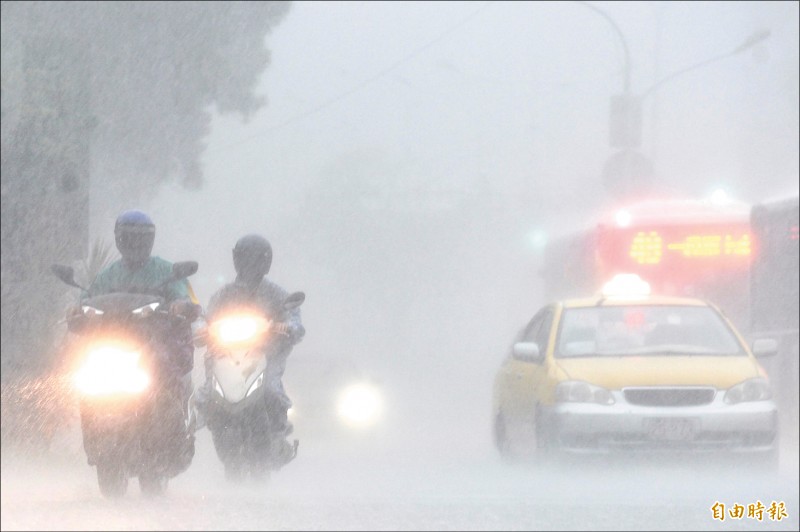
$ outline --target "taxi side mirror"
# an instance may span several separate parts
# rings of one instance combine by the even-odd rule
[[[540,363],[544,357],[539,348],[538,344],[531,342],[518,342],[513,345],[512,352],[514,358],[520,361],[534,363]]]
[[[767,338],[761,338],[754,341],[752,345],[752,351],[755,357],[762,357],[773,356],[778,353],[778,344],[775,339]]]

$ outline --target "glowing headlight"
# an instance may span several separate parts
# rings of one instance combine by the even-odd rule
[[[246,342],[254,340],[259,334],[266,330],[266,320],[260,316],[244,315],[240,315],[219,319],[211,327],[217,340],[224,344],[228,344]]]
[[[132,315],[133,314],[139,317],[147,317],[151,315],[159,306],[158,302],[147,304],[132,311]]]
[[[556,387],[555,394],[557,402],[570,402],[593,403],[609,405],[615,403],[614,399],[609,390],[583,381],[562,381]]]
[[[348,424],[352,426],[366,426],[375,423],[381,415],[383,406],[380,392],[374,387],[368,384],[362,383],[349,386],[340,396],[337,406],[338,415]]]
[[[724,397],[724,401],[729,404],[734,404],[744,402],[758,401],[771,399],[772,395],[770,386],[766,380],[762,378],[754,378],[742,382],[733,386],[727,390]]]
[[[131,394],[139,393],[148,387],[150,380],[149,375],[139,366],[140,352],[113,347],[100,347],[89,352],[83,364],[75,374],[74,381],[77,388],[81,393],[88,395]]]

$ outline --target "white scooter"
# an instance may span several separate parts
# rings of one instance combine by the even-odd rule
[[[305,300],[304,292],[296,292],[287,296],[282,305],[283,315],[270,317],[251,307],[235,308],[221,314],[208,324],[206,330],[196,335],[196,345],[206,345],[206,356],[210,361],[209,373],[211,392],[203,407],[207,426],[211,432],[217,455],[224,464],[226,476],[229,480],[239,481],[248,475],[263,479],[296,456],[298,441],[294,440],[291,456],[286,456],[286,441],[283,433],[275,434],[267,409],[268,365],[270,357],[281,354],[280,335],[285,329],[286,313],[300,306]]]

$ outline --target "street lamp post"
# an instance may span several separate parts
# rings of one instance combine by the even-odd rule
[[[615,127],[620,130],[616,137],[617,143],[613,134],[610,143],[613,148],[638,148],[641,143],[642,113],[641,109],[643,101],[666,83],[686,73],[704,66],[741,53],[766,39],[770,34],[769,30],[763,29],[755,32],[741,44],[729,52],[714,56],[679,70],[662,78],[637,96],[631,95],[627,88],[622,95],[611,96],[611,112],[612,132]],[[613,123],[615,119],[622,122],[618,124]]]
[[[642,102],[668,82],[682,75],[712,63],[741,53],[769,37],[771,31],[763,29],[755,32],[737,47],[730,51],[698,62],[667,75],[639,94],[633,94],[630,89],[630,65],[627,46],[624,46],[626,55],[626,65],[624,89],[621,94],[612,95],[610,103],[609,130],[609,146],[620,150],[607,161],[603,173],[607,188],[619,194],[626,195],[647,187],[654,177],[652,161],[639,152],[642,136]],[[612,23],[619,35],[623,36],[616,25]],[[607,15],[603,14],[604,18],[611,20]],[[593,10],[600,11],[592,6]]]
[[[666,76],[638,95],[631,93],[631,65],[629,49],[624,34],[611,17],[603,10],[585,1],[576,0],[576,2],[590,9],[604,18],[612,27],[622,43],[624,54],[624,80],[622,93],[611,96],[609,122],[609,146],[620,150],[609,158],[603,170],[603,177],[607,189],[618,194],[625,195],[647,188],[654,177],[652,160],[643,155],[640,151],[642,136],[642,101],[668,82],[683,74],[709,64],[740,53],[769,37],[771,31],[763,29],[755,32],[736,48],[726,53],[709,58],[684,68]]]
[[[592,10],[604,18],[613,27],[621,42],[625,56],[624,75],[624,93],[627,94],[630,92],[631,66],[630,55],[626,40],[621,30],[613,20],[606,12],[595,6],[584,1],[576,2]]]

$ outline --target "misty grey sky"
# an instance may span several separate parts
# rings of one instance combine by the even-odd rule
[[[607,121],[609,95],[622,91],[623,49],[609,22],[585,6],[573,2],[295,2],[289,16],[267,39],[273,56],[260,90],[270,101],[247,125],[234,116],[216,119],[205,159],[208,185],[201,193],[182,193],[177,200],[210,207],[227,199],[241,206],[242,229],[251,224],[246,215],[259,209],[258,195],[286,198],[285,211],[261,214],[270,221],[293,214],[307,187],[321,179],[322,170],[340,155],[363,149],[374,150],[403,167],[402,182],[465,186],[482,175],[512,203],[542,197],[591,203],[604,194],[598,172],[612,151],[608,146]],[[633,92],[642,92],[657,79],[699,61],[734,49],[758,28],[770,28],[772,36],[754,49],[709,65],[667,83],[645,103],[645,152],[651,149],[653,123],[649,103],[657,97],[657,170],[673,188],[699,193],[718,184],[727,185],[733,194],[745,200],[770,192],[753,184],[746,171],[757,163],[742,160],[743,146],[780,160],[768,163],[776,194],[797,189],[797,3],[785,2],[594,2],[610,15],[624,34],[631,55]]]
[[[305,311],[313,321],[314,304],[327,300],[319,267],[303,261],[307,244],[293,232],[299,219],[313,235],[319,212],[308,212],[308,193],[322,184],[335,187],[337,165],[370,166],[370,180],[383,191],[377,208],[407,210],[414,190],[489,190],[508,224],[505,231],[520,243],[518,264],[498,264],[497,274],[510,280],[496,287],[509,306],[501,315],[514,321],[497,335],[505,340],[534,303],[512,303],[515,288],[530,296],[538,281],[522,249],[530,232],[540,228],[548,234],[590,223],[596,211],[613,203],[600,179],[603,163],[615,151],[608,146],[608,98],[623,89],[624,52],[610,23],[587,6],[574,2],[295,2],[287,18],[266,38],[273,57],[258,91],[268,97],[268,105],[244,125],[237,116],[215,117],[204,160],[207,185],[198,193],[167,186],[149,208],[158,226],[155,252],[172,260],[197,259],[202,267],[192,282],[204,303],[220,283],[233,275],[229,249],[244,232],[263,231],[272,242],[276,252],[271,277],[291,290],[304,289],[312,293]],[[707,194],[719,185],[746,202],[798,191],[798,4],[793,2],[593,2],[617,23],[630,51],[632,92],[640,93],[673,72],[734,49],[758,29],[768,28],[772,36],[744,53],[713,63],[666,83],[644,102],[644,153],[653,156],[662,187],[676,194]],[[97,219],[100,207],[94,211],[93,230],[111,235],[111,219]]]

